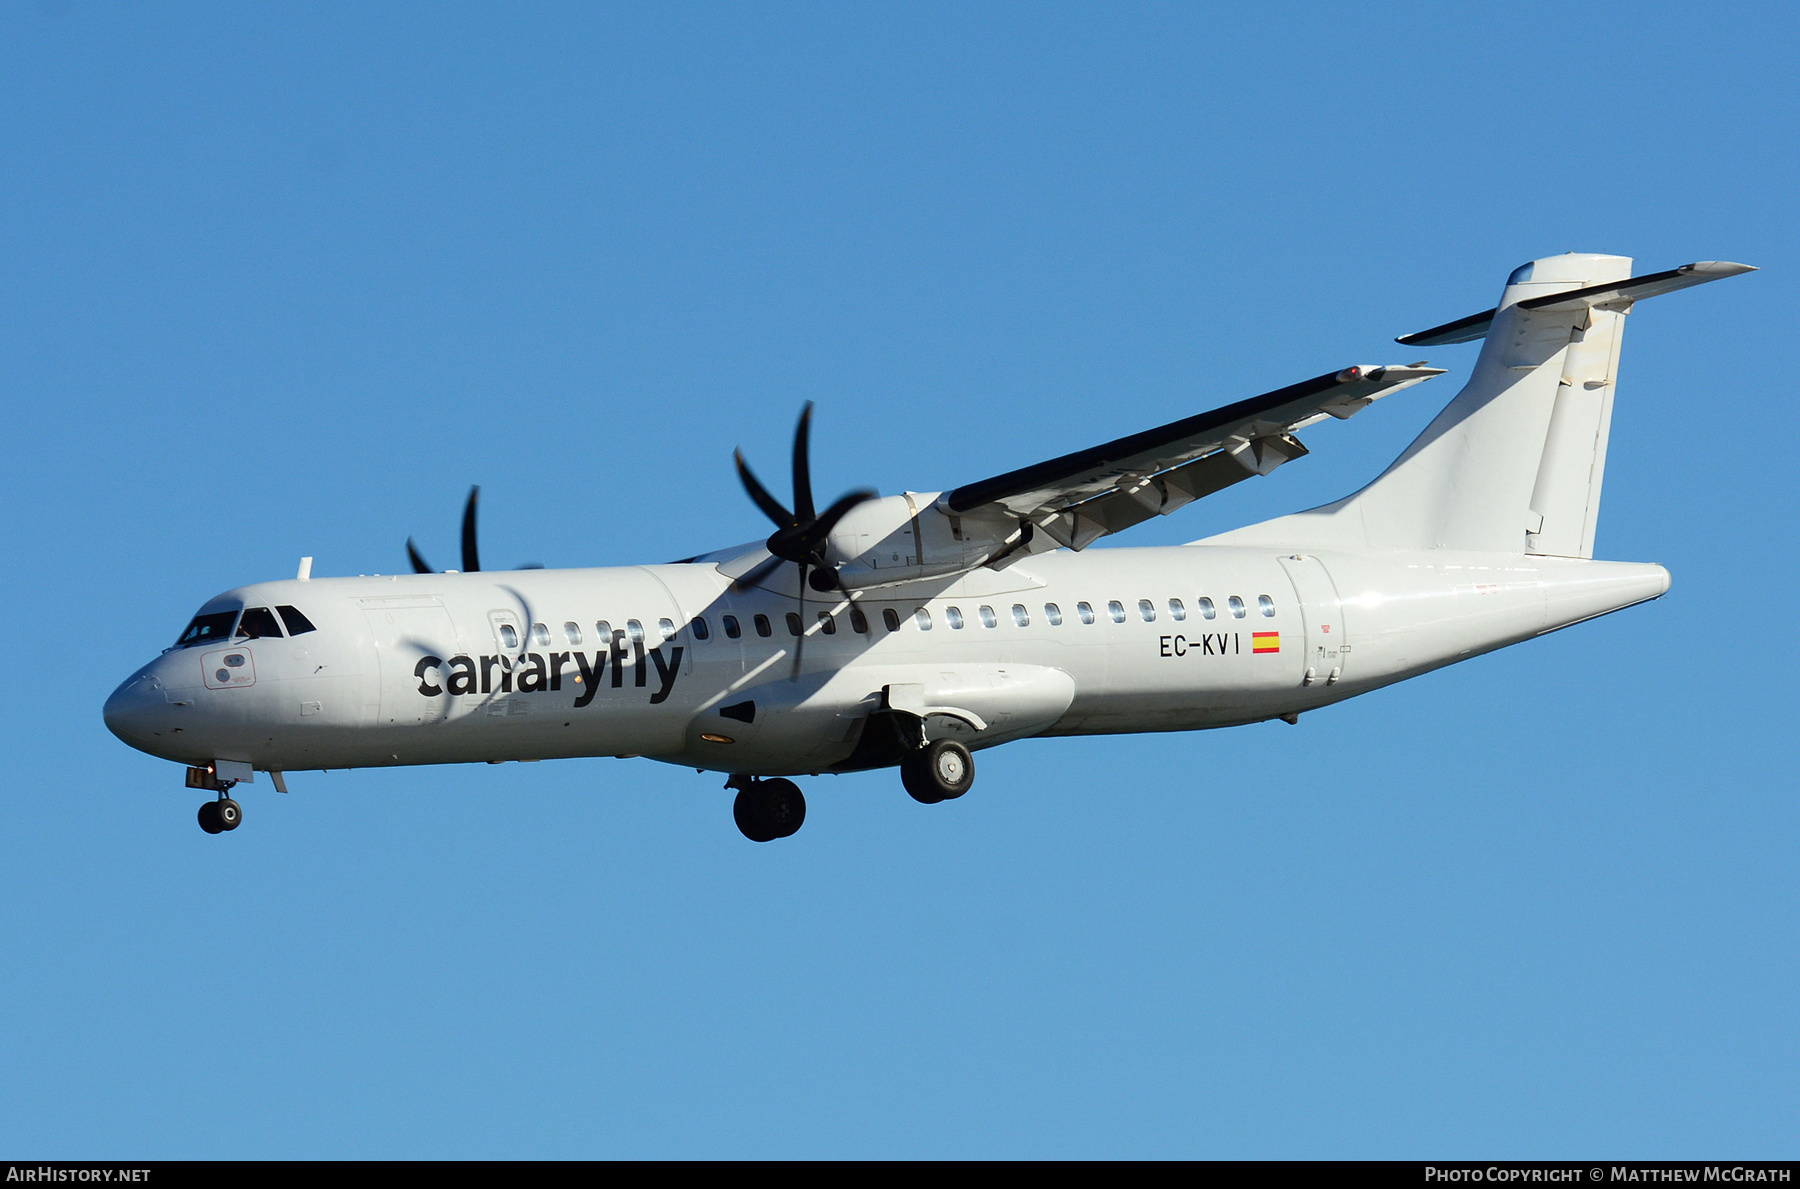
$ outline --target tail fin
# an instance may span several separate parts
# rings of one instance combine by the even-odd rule
[[[1358,493],[1328,506],[1224,535],[1232,541],[1272,539],[1325,546],[1458,550],[1592,557],[1624,317],[1635,300],[1751,270],[1743,265],[1712,261],[1632,279],[1627,257],[1571,253],[1530,262],[1511,273],[1496,309],[1397,340],[1409,346],[1487,340],[1466,386],[1382,475]]]

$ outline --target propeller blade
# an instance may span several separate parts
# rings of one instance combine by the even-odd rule
[[[800,674],[807,629],[805,617],[805,595],[808,579],[808,563],[803,561],[799,565],[799,596],[798,611],[800,632],[796,639],[791,679],[797,680]]]
[[[810,423],[814,405],[810,400],[804,406],[796,429],[793,454],[794,519],[796,523],[803,524],[815,518],[815,510],[810,481],[809,447]]]
[[[858,489],[847,493],[836,501],[808,527],[806,535],[808,539],[822,544],[845,514],[861,503],[874,498],[876,494],[872,489]]]
[[[760,509],[781,529],[792,528],[795,523],[794,515],[770,495],[751,472],[740,450],[736,450],[734,457],[741,480],[747,492]]]
[[[420,574],[436,573],[422,557],[415,545],[413,539],[409,537],[407,543],[407,553],[415,573]]]
[[[465,508],[462,526],[462,552],[463,572],[468,573],[479,572],[480,568],[478,556],[476,524],[478,496],[480,489],[478,485],[472,487]]]
[[[734,580],[733,585],[734,592],[739,592],[758,584],[783,563],[785,559],[776,556],[772,556],[740,577]]]

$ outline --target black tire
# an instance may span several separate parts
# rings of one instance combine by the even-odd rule
[[[967,748],[952,740],[939,740],[906,757],[901,766],[902,781],[909,795],[921,803],[932,804],[962,796],[972,786],[974,771],[972,757]]]
[[[758,797],[757,812],[763,822],[778,838],[791,836],[801,828],[805,820],[806,808],[804,795],[794,782],[784,779],[761,781],[757,787]]]
[[[733,812],[735,822],[741,833],[752,842],[766,842],[774,840],[779,835],[768,828],[756,810],[758,798],[753,791],[756,786],[738,792],[734,801]]]
[[[929,805],[937,804],[945,799],[930,777],[922,762],[923,751],[904,758],[900,767],[902,782],[908,794],[919,803]]]
[[[208,801],[201,805],[198,812],[198,822],[202,830],[209,834],[216,834],[222,832],[225,827],[221,824],[217,801]]]
[[[226,831],[235,830],[242,823],[242,812],[241,807],[234,799],[226,798],[215,802],[217,817],[222,829]]]

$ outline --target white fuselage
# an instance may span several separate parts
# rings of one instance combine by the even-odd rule
[[[731,774],[794,775],[892,763],[862,737],[887,697],[922,706],[926,733],[984,747],[1032,735],[1186,730],[1235,725],[1298,713],[1663,594],[1670,577],[1659,565],[1438,550],[1357,554],[1206,545],[1036,553],[1010,566],[860,591],[854,600],[809,591],[802,606],[790,577],[738,592],[713,563],[282,581],[239,587],[202,610],[298,606],[316,631],[172,649],[138,671],[108,701],[108,724],[140,750],[192,765],[232,760],[270,771],[632,754]],[[797,678],[788,614],[799,613],[807,634]]]

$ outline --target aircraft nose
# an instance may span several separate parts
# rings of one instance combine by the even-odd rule
[[[103,709],[104,720],[109,730],[129,745],[140,747],[153,736],[155,729],[153,724],[159,713],[165,711],[167,705],[161,685],[151,674],[140,672],[121,684],[108,698]]]

